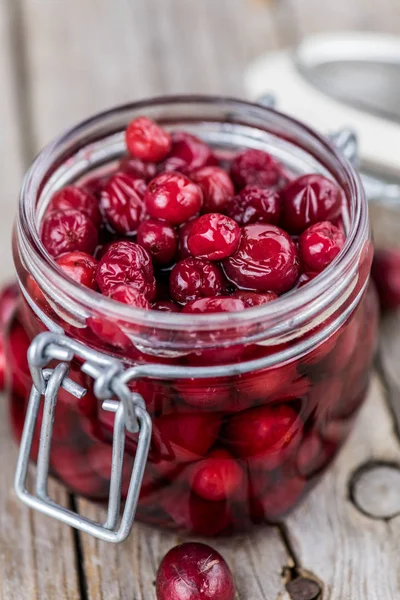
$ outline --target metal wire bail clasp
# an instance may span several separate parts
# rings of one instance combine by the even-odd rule
[[[62,334],[46,332],[39,335],[33,340],[28,352],[28,360],[33,382],[20,447],[15,478],[15,490],[19,498],[30,507],[84,532],[88,533],[102,540],[116,543],[124,541],[129,535],[132,528],[151,439],[152,423],[141,395],[130,392],[127,382],[134,378],[134,370],[126,371],[121,361],[110,358]],[[75,355],[83,360],[82,371],[94,378],[94,392],[103,403],[103,409],[115,413],[109,495],[107,518],[104,524],[94,522],[54,502],[48,495],[48,480],[52,434],[59,389],[63,388],[77,398],[82,398],[87,391],[68,377],[69,363]],[[138,444],[125,505],[121,519],[120,513],[122,478],[125,442],[125,430],[138,433]],[[43,396],[44,400],[34,495],[28,491],[26,485],[32,443]],[[46,368],[49,362],[55,359],[61,362],[54,368]]]

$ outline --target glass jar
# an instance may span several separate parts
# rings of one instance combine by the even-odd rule
[[[153,432],[137,510],[139,521],[210,536],[248,530],[253,524],[280,519],[300,501],[323,472],[345,440],[366,392],[376,336],[377,316],[375,296],[368,282],[372,257],[367,205],[362,185],[353,168],[329,142],[295,120],[260,105],[223,98],[201,97],[171,97],[132,104],[98,115],[67,132],[42,151],[28,173],[23,185],[14,237],[14,258],[21,292],[19,304],[9,328],[6,357],[10,368],[10,415],[15,438],[20,441],[32,382],[26,356],[31,341],[43,331],[62,333],[109,358],[120,360],[130,373],[129,389],[142,397],[152,421]],[[314,280],[271,303],[241,312],[202,315],[145,311],[122,305],[76,284],[60,270],[41,244],[38,227],[53,193],[66,184],[108,174],[124,152],[124,129],[129,121],[142,113],[160,122],[169,130],[182,128],[202,138],[215,149],[221,159],[228,161],[233,151],[246,147],[263,149],[277,157],[294,176],[317,171],[337,181],[346,197],[343,219],[347,234],[346,246],[330,266]],[[115,413],[104,409],[91,377],[82,371],[83,358],[76,355],[70,365],[69,378],[88,392],[78,399],[66,389],[59,389],[51,446],[50,471],[73,492],[103,502],[109,495]],[[122,497],[126,497],[138,442],[138,433],[127,431],[122,476]],[[31,458],[37,460],[40,432],[38,425],[33,438]],[[38,414],[39,425],[44,418],[42,404]]]

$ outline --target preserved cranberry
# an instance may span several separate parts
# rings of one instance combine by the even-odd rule
[[[112,244],[99,262],[96,275],[96,281],[102,293],[108,295],[113,288],[121,284],[132,284],[150,301],[154,298],[156,287],[151,258],[147,251],[141,246],[133,242],[125,241],[120,241]]]
[[[189,379],[175,382],[175,388],[178,392],[185,403],[203,410],[215,410],[226,409],[230,402],[231,394],[230,381],[217,381],[214,379]]]
[[[99,227],[102,221],[98,199],[86,189],[76,186],[71,185],[64,188],[54,194],[51,199],[47,212],[49,213],[53,211],[64,211],[70,209],[74,209],[79,211],[85,213],[94,224]]]
[[[172,225],[179,225],[187,221],[194,216],[200,211],[203,200],[202,190],[186,176],[179,173],[172,172],[170,173],[162,173],[150,182],[145,194],[145,202],[147,211],[150,216],[154,218],[169,222]]]
[[[215,449],[210,452],[205,459],[196,464],[193,469],[192,478],[192,490],[198,495],[207,500],[214,501],[222,500],[232,498],[244,484],[244,474],[243,470],[236,459],[228,452],[222,449]]]
[[[148,310],[150,309],[150,303],[142,293],[132,284],[122,284],[111,289],[109,296],[114,300],[131,306]]]
[[[372,274],[378,293],[381,306],[385,309],[397,309],[400,305],[400,250],[395,248],[383,249],[376,250],[372,268]]]
[[[204,457],[217,438],[221,424],[221,417],[217,414],[205,414],[194,412],[186,412],[160,416],[154,420],[153,428],[154,432],[152,443],[152,451],[155,456],[165,459],[169,461],[188,462],[194,461]]]
[[[229,297],[231,296],[223,297],[221,296],[216,298],[200,298],[187,303],[182,312],[185,313],[205,313],[228,312],[239,312],[245,309],[246,307],[243,301],[237,298]]]
[[[200,187],[203,193],[203,205],[202,212],[206,213],[213,212],[224,213],[228,200],[233,196],[235,191],[233,183],[227,172],[222,168],[215,166],[204,167],[195,171],[190,174],[191,179]]]
[[[62,270],[72,279],[79,284],[94,290],[97,289],[96,278],[96,273],[98,261],[91,256],[83,252],[70,252],[60,256],[57,260],[57,263]]]
[[[195,543],[185,543],[170,550],[161,563],[157,575],[156,584],[157,600],[234,600],[235,594],[235,588],[233,578],[228,566],[220,554],[205,544]]]
[[[226,440],[233,454],[238,457],[245,459],[254,467],[268,469],[276,468],[284,462],[300,443],[303,425],[298,415],[289,405],[277,405],[275,406],[265,406],[251,409],[230,418],[225,429]]]
[[[207,144],[195,136],[184,132],[173,132],[171,137],[172,143],[170,153],[163,166],[165,171],[177,171],[182,173],[189,174],[193,171],[206,166],[213,166],[219,164],[211,149]]]
[[[226,213],[240,225],[247,225],[257,223],[261,223],[278,224],[280,216],[280,197],[278,193],[272,189],[258,187],[253,185],[249,185],[242,189],[239,194],[230,199],[226,206]]]
[[[229,507],[226,501],[211,502],[207,501],[193,493],[189,493],[186,489],[181,490],[177,487],[173,492],[168,494],[162,501],[162,507],[172,519],[176,527],[182,528],[207,537],[222,534],[229,524],[231,520],[231,516]]]
[[[176,264],[171,272],[170,279],[170,293],[173,300],[181,304],[203,297],[212,297],[222,294],[224,288],[225,280],[222,272],[219,266],[213,264],[197,258],[188,258]]]
[[[14,284],[9,284],[3,288],[0,294],[0,329],[6,328],[17,306],[19,298],[19,289],[17,284],[13,283]]]
[[[299,477],[294,477],[283,481],[277,482],[267,489],[264,496],[261,500],[261,504],[264,514],[264,518],[267,520],[273,521],[285,515],[293,506],[297,504],[305,489],[306,483],[306,479]]]
[[[171,147],[171,138],[168,132],[166,131],[153,121],[146,117],[138,117],[129,124],[126,130],[126,142],[129,152],[135,157],[144,161],[157,162],[163,160],[168,153]]]
[[[344,195],[342,191],[334,182],[319,174],[312,174],[302,176],[291,182],[281,191],[282,209],[282,222],[284,229],[291,233],[296,234],[301,233],[312,224],[322,221],[332,221],[338,217],[342,209]]]
[[[228,217],[218,213],[210,213],[202,216],[193,222],[190,231],[187,242],[189,250],[193,256],[209,260],[221,260],[228,257],[235,252],[238,246],[240,238],[240,229],[236,222]]]
[[[248,292],[239,290],[233,293],[231,297],[239,299],[245,304],[245,308],[250,308],[262,305],[272,301],[278,298],[277,294],[273,292],[269,292],[261,294],[252,292]]]
[[[143,179],[131,174],[118,172],[108,181],[101,194],[101,209],[108,224],[113,231],[123,235],[132,235],[136,233],[144,212],[144,206],[143,197],[146,190],[146,183]]]
[[[309,433],[304,439],[297,451],[296,466],[299,474],[303,477],[310,477],[323,468],[327,461],[330,457],[319,435],[315,433]]]
[[[236,155],[231,164],[231,177],[238,189],[241,189],[248,185],[264,187],[275,187],[282,183],[285,179],[282,167],[271,155],[261,150],[253,149],[249,149],[243,151]]]
[[[139,178],[143,179],[147,182],[154,178],[157,173],[157,168],[156,164],[142,161],[138,158],[128,156],[121,160],[118,167],[118,171],[126,172]]]
[[[86,190],[88,193],[96,198],[98,203],[98,209],[100,206],[99,201],[101,193],[109,178],[109,176],[105,175],[96,175],[84,181],[82,185],[82,189]],[[101,225],[102,218],[98,224]],[[100,218],[101,216],[101,210],[100,212]]]
[[[274,292],[279,294],[289,290],[295,283],[299,274],[299,262],[296,247],[288,234],[277,226],[256,224],[242,227],[239,247],[233,255],[224,261],[224,269],[228,279],[234,283],[240,288],[260,292]]]
[[[137,238],[137,242],[147,250],[156,263],[165,265],[171,263],[175,256],[177,249],[177,238],[174,229],[164,222],[153,220],[142,221],[138,229]]]
[[[315,278],[318,274],[318,272],[303,272],[300,276],[297,282],[296,287],[299,288],[303,287],[305,285]]]
[[[191,256],[188,246],[188,239],[194,220],[192,220],[180,226],[178,233],[179,237],[179,241],[178,256],[179,260],[182,260]]]
[[[345,236],[343,232],[328,221],[314,224],[301,234],[299,241],[299,250],[301,259],[308,269],[315,272],[319,272],[325,269],[331,263],[341,250],[345,242]]]
[[[151,305],[153,310],[157,310],[163,312],[171,312],[176,313],[181,311],[181,306],[180,306],[174,302],[169,300],[162,300],[155,302]]]
[[[81,251],[89,254],[93,254],[96,248],[98,241],[97,229],[90,218],[86,214],[75,209],[68,209],[61,211],[53,211],[44,218],[41,230],[41,238],[44,245],[51,256],[55,258],[66,252]]]

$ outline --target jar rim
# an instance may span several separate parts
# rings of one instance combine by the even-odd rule
[[[26,250],[36,262],[37,270],[52,281],[52,285],[60,285],[65,293],[84,305],[115,318],[147,327],[176,330],[185,330],[189,325],[191,329],[206,330],[220,328],[232,330],[245,322],[249,324],[264,322],[281,324],[280,330],[284,332],[283,320],[288,321],[290,315],[298,311],[305,311],[311,316],[314,310],[320,309],[324,294],[335,287],[354,267],[354,258],[361,250],[369,231],[367,201],[360,177],[348,160],[323,136],[297,120],[274,109],[255,103],[224,96],[192,95],[162,96],[121,105],[99,113],[83,121],[63,134],[57,137],[40,152],[25,176],[21,190],[16,230],[19,247]],[[243,116],[253,113],[273,119],[285,131],[295,128],[297,132],[316,143],[337,166],[344,178],[348,192],[354,203],[354,209],[344,247],[329,267],[306,285],[290,292],[269,303],[238,312],[197,314],[175,313],[140,309],[119,303],[93,290],[75,284],[59,267],[46,250],[41,240],[35,217],[36,200],[43,187],[43,179],[49,166],[58,156],[61,147],[65,147],[75,136],[84,135],[86,130],[103,123],[118,113],[143,110],[156,106],[171,106],[180,104],[191,106],[196,104],[228,106],[241,112]]]

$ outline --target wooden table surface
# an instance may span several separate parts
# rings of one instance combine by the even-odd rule
[[[38,149],[69,125],[96,111],[123,102],[156,94],[186,92],[219,93],[243,96],[243,73],[248,62],[263,52],[290,44],[311,32],[339,29],[400,31],[400,3],[396,0],[278,0],[271,2],[257,0],[13,0],[0,0],[0,154],[1,221],[0,230],[1,280],[9,278],[13,271],[10,249],[10,233],[22,174]],[[215,543],[233,567],[237,582],[237,598],[243,600],[398,600],[400,596],[400,490],[399,401],[400,377],[395,358],[399,317],[395,315],[383,322],[379,374],[374,375],[367,403],[362,410],[355,431],[334,466],[304,504],[277,527],[265,528],[253,536]],[[126,544],[114,547],[77,533],[21,506],[12,489],[16,453],[5,417],[0,419],[0,600],[155,600],[153,580],[161,557],[179,538],[137,524]],[[102,510],[82,500],[70,498],[60,485],[52,482],[52,492],[61,503],[75,503],[82,512],[93,518],[102,518]],[[3,401],[1,417],[7,411]]]

